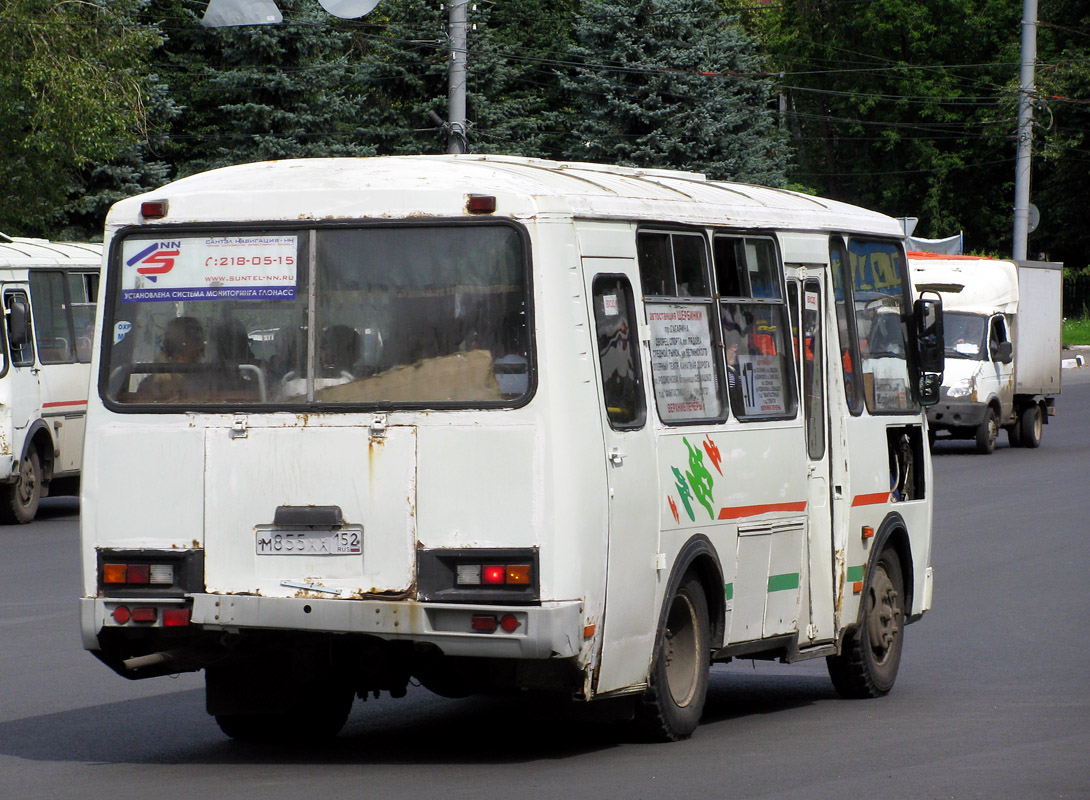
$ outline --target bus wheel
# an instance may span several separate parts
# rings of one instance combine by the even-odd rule
[[[899,558],[894,550],[887,549],[882,552],[871,571],[863,599],[864,609],[860,625],[846,635],[841,654],[827,658],[828,671],[838,694],[850,698],[878,697],[887,694],[893,686],[897,674],[903,643],[904,616],[903,601],[903,580]]]
[[[698,580],[691,574],[685,578],[672,599],[656,641],[656,653],[650,676],[649,686],[638,707],[637,722],[648,738],[658,741],[678,741],[689,737],[697,727],[703,710],[708,687],[710,663],[709,646],[709,616],[706,598]]]
[[[1032,404],[1023,409],[1016,425],[1020,430],[1020,438],[1022,446],[1029,448],[1036,448],[1040,446],[1043,433],[1043,421],[1040,405]]]
[[[984,419],[975,431],[977,451],[982,454],[990,454],[994,452],[998,436],[999,424],[998,415],[994,408],[990,407],[986,410]]]
[[[39,457],[32,447],[20,464],[18,479],[13,483],[4,486],[2,497],[0,497],[0,517],[6,523],[26,524],[32,521],[37,513],[41,497],[41,471]]]
[[[342,685],[308,693],[295,707],[285,712],[257,713],[215,714],[214,718],[221,731],[231,738],[240,741],[271,743],[297,741],[300,737],[316,741],[334,738],[343,727],[350,712],[354,696],[350,688]]]

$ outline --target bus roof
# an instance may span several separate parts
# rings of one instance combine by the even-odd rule
[[[521,219],[568,218],[634,220],[804,230],[865,232],[903,238],[901,226],[891,218],[855,206],[782,189],[712,181],[697,173],[490,155],[447,155],[283,160],[226,167],[184,178],[144,195],[119,202],[108,217],[107,228],[145,222],[140,216],[141,201],[168,200],[168,214],[159,222],[321,220],[373,218],[449,217],[464,215],[467,194],[496,196],[496,215]]]
[[[16,237],[10,238],[5,236],[0,241],[0,267],[10,267],[23,268],[68,266],[100,266],[102,245],[89,243],[64,243],[38,239]]]

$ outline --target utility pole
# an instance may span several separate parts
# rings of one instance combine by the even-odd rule
[[[1030,178],[1032,147],[1034,76],[1036,56],[1037,0],[1024,0],[1022,25],[1020,83],[1018,110],[1014,219],[1012,257],[1016,260],[1025,260],[1027,256],[1027,246],[1030,210]]]
[[[467,10],[470,0],[448,0],[450,49],[450,60],[448,72],[448,153],[458,154],[467,153],[466,86],[467,31]]]

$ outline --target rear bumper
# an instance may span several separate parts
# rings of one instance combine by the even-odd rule
[[[389,641],[409,641],[434,644],[446,655],[522,659],[568,658],[578,655],[583,643],[584,619],[581,601],[543,603],[536,606],[496,606],[428,603],[400,600],[353,600],[265,597],[253,595],[228,595],[192,594],[191,624],[207,630],[280,630],[372,635]],[[98,630],[116,625],[110,613],[120,602],[106,598],[82,598],[81,607],[84,647],[98,650]],[[511,614],[520,623],[511,633],[499,628],[490,633],[474,632],[471,623],[472,617],[489,615],[499,618]]]

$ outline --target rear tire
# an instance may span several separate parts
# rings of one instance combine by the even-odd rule
[[[656,641],[656,650],[648,688],[637,709],[637,722],[643,733],[654,741],[676,741],[688,738],[695,730],[700,721],[707,693],[710,665],[709,634],[710,628],[707,602],[701,583],[691,574],[687,574],[671,600]]]
[[[219,714],[213,715],[222,732],[231,738],[240,741],[267,743],[329,740],[336,736],[343,727],[349,715],[355,694],[347,685],[322,686],[310,692],[291,709],[284,712]]]
[[[990,454],[994,452],[998,436],[999,424],[998,415],[993,407],[987,407],[983,420],[976,430],[975,436],[977,452],[984,454]]]
[[[42,477],[40,463],[36,450],[32,446],[20,463],[19,474],[17,481],[2,487],[2,496],[0,496],[0,520],[9,524],[25,524],[31,522],[36,515],[40,503],[42,487]]]
[[[1021,412],[1019,419],[1015,426],[1019,428],[1021,445],[1028,448],[1036,448],[1040,446],[1043,434],[1043,420],[1040,405],[1034,404],[1024,408]]]
[[[827,667],[835,688],[841,696],[849,698],[870,698],[887,694],[895,682],[903,645],[904,614],[903,603],[903,579],[899,558],[893,549],[885,549],[871,569],[863,599],[864,607],[860,624],[846,636],[841,654],[827,658]]]

